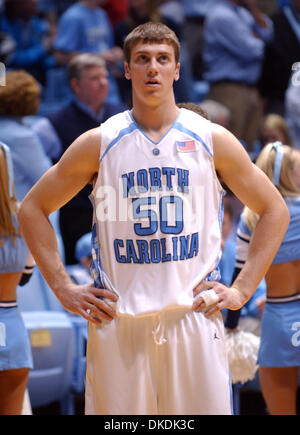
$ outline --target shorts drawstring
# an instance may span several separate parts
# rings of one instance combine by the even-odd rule
[[[167,340],[164,336],[165,330],[165,328],[161,321],[161,315],[160,315],[158,316],[157,317],[157,322],[158,322],[156,327],[153,327],[152,332],[153,338],[156,344],[160,345],[164,344]]]

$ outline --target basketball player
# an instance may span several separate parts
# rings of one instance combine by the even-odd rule
[[[80,314],[89,321],[85,405],[86,414],[231,414],[229,372],[224,346],[223,322],[220,312],[222,308],[238,309],[249,299],[264,275],[280,244],[288,224],[288,212],[282,198],[265,175],[253,165],[238,140],[222,127],[215,125],[192,111],[176,107],[172,83],[179,79],[179,43],[174,33],[161,23],[147,23],[134,29],[127,37],[124,45],[126,78],[133,83],[133,109],[112,117],[99,127],[83,134],[70,146],[61,159],[34,187],[23,202],[19,217],[28,244],[43,275],[65,308],[74,313]],[[47,216],[71,199],[83,186],[91,181],[95,184],[91,198],[94,206],[93,249],[92,271],[95,285],[75,285],[70,279],[58,255],[55,237]],[[248,260],[232,288],[219,284],[217,267],[221,250],[222,202],[223,191],[216,172],[235,194],[261,217],[252,239]]]

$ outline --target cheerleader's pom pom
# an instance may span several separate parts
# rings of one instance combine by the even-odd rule
[[[226,347],[231,373],[232,383],[244,383],[253,379],[254,379],[258,367],[257,363],[257,359],[260,341],[259,337],[249,332],[242,331],[226,333]]]

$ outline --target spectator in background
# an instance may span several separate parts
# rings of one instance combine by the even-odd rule
[[[208,12],[215,4],[215,0],[182,0],[182,4],[184,13],[184,38],[187,44],[191,61],[193,76],[199,80],[203,78],[204,69],[203,60],[203,29],[206,16]]]
[[[285,96],[293,70],[293,65],[300,61],[300,0],[291,0],[291,4],[285,6],[273,16],[274,30],[274,40],[266,46],[265,59],[259,87],[262,95],[266,101],[266,113],[277,113],[284,117],[284,104]]]
[[[57,19],[67,8],[68,8],[78,0],[38,0],[38,2],[37,9],[39,13],[47,15],[48,14],[54,14]]]
[[[172,21],[176,23],[181,26],[184,24],[184,13],[183,6],[181,0],[160,0],[159,4],[159,8],[161,13],[164,17],[167,17]]]
[[[236,223],[235,220],[232,197],[228,195],[224,197],[224,213],[222,227],[222,248],[223,252],[220,264],[221,282],[228,286],[233,282],[235,270],[237,266],[236,262],[237,250],[238,248],[238,255],[240,255],[240,246],[237,242],[237,239],[244,236],[243,235],[240,228],[235,228]],[[239,314],[242,317],[239,320],[239,327],[243,330],[259,335],[260,333],[260,323],[265,301],[266,287],[265,278],[260,283],[256,290],[249,300],[242,308]],[[224,319],[227,327],[231,330],[232,322],[236,321],[235,318],[231,311],[228,317],[228,310],[223,310]]]
[[[185,108],[185,109],[193,111],[204,118],[208,120],[210,120],[208,113],[198,104],[191,102],[181,102],[183,103],[179,103],[176,105],[180,108]]]
[[[114,74],[120,74],[120,64],[123,60],[123,54],[121,48],[115,46],[113,28],[106,12],[100,6],[100,0],[83,0],[76,3],[65,11],[59,19],[57,37],[54,44],[55,54],[57,60],[60,65],[66,65],[75,55],[86,52],[91,53],[96,53],[105,59],[109,71],[110,89],[108,98],[111,102],[120,103],[121,101],[117,85],[115,81]]]
[[[279,6],[278,4],[278,0],[256,0],[257,5],[260,10],[265,14],[269,16],[271,16],[277,11]]]
[[[182,5],[176,0],[160,0],[158,6],[161,17],[161,21],[175,32],[181,44],[180,65],[181,63],[180,72],[180,78],[174,85],[175,98],[177,102],[196,101],[196,94],[194,90],[194,80],[191,59],[185,37],[184,28],[184,18]]]
[[[56,65],[56,61],[52,53],[52,47],[54,35],[50,30],[47,22],[41,19],[37,15],[36,0],[5,0],[5,6],[4,13],[0,18],[0,27],[2,31],[13,39],[15,44],[15,49],[6,60],[6,67],[14,69],[24,69],[35,77],[40,83],[45,84],[46,78],[46,70]]]
[[[221,246],[222,250],[222,257],[219,266],[220,267],[221,279],[220,281],[227,286],[231,285],[234,268],[235,258],[235,241],[233,236],[234,226],[234,214],[230,198],[226,195],[223,200],[223,205],[224,209],[222,225],[222,242]]]
[[[178,107],[183,108],[194,111],[206,119],[207,119],[214,123],[221,125],[226,128],[227,128],[229,122],[230,116],[228,111],[225,107],[214,101],[206,100],[201,103],[197,104],[198,103],[187,102],[177,103]]]
[[[290,84],[285,95],[285,118],[292,137],[294,147],[300,149],[300,62],[299,62],[290,82]]]
[[[300,365],[299,336],[300,284],[299,278],[300,254],[300,154],[298,150],[277,142],[266,145],[258,157],[256,164],[274,184],[286,202],[290,215],[290,223],[283,240],[265,276],[267,291],[267,296],[263,311],[261,327],[261,341],[258,359],[260,383],[263,395],[270,414],[296,414],[296,405],[299,369]],[[238,231],[236,265],[233,279],[236,279],[247,258],[253,232],[256,226],[258,215],[246,207],[241,216]],[[238,325],[239,310],[235,311],[228,310],[227,327],[233,329]]]
[[[52,163],[45,153],[42,145],[39,139],[26,125],[23,120],[24,116],[36,115],[39,105],[40,86],[31,74],[21,70],[19,71],[8,71],[6,75],[6,86],[0,86],[0,140],[7,144],[11,150],[15,176],[16,197],[21,202],[27,193],[35,183],[44,173],[48,169],[52,166]]]
[[[90,232],[86,234],[85,234],[77,241],[76,246],[75,252],[77,260],[87,271],[89,271],[91,266],[92,260],[92,233]]]
[[[278,8],[283,8],[283,7],[291,4],[291,0],[277,0],[277,4]]]
[[[265,43],[271,40],[273,36],[273,28],[271,20],[260,12],[255,5],[255,0],[222,0],[207,14],[204,30],[204,44],[205,78],[210,82],[210,91],[207,97],[224,105],[230,110],[231,116],[230,129],[233,134],[246,143],[247,150],[252,151],[254,142],[257,138],[260,130],[263,111],[262,104],[256,85],[261,73]]]
[[[230,112],[227,107],[213,100],[205,99],[200,103],[200,105],[204,111],[205,110],[209,116],[209,119],[213,122],[217,124],[222,125],[224,128],[229,129],[230,125],[230,119],[231,115]]]
[[[34,131],[40,138],[48,152],[55,156],[56,162],[75,139],[86,131],[97,127],[111,116],[124,110],[124,104],[113,104],[106,101],[109,88],[108,74],[105,62],[100,56],[90,53],[83,53],[72,58],[68,65],[68,79],[73,95],[73,99],[57,112],[50,114],[46,118],[42,118],[32,127]],[[91,231],[92,221],[92,207],[89,197],[93,187],[87,184],[73,199],[60,209],[60,227],[65,249],[66,264],[73,264],[77,263],[74,253],[77,240],[84,234]]]
[[[74,3],[78,0],[38,0],[37,8],[38,14],[48,22],[50,28],[53,35],[56,35],[57,27],[57,23],[59,18],[64,11]]]
[[[285,120],[283,117],[277,114],[270,114],[265,117],[262,127],[262,144],[263,146],[271,142],[279,141],[287,145],[292,145],[292,140],[290,132]]]
[[[78,263],[72,265],[66,266],[67,271],[73,282],[80,284],[85,284],[92,283],[93,281],[90,271],[90,267],[92,262],[92,233],[90,232],[85,234],[78,239],[75,246],[75,256]]]
[[[30,255],[25,242],[20,233],[17,217],[18,205],[14,192],[13,175],[13,167],[9,148],[4,144],[0,142],[0,392],[0,415],[21,415],[23,400],[28,378],[29,370],[33,365],[30,344],[26,329],[17,305],[17,286],[26,282],[21,282],[24,270]]]
[[[38,11],[46,16],[52,22],[56,23],[61,15],[73,4],[77,2],[77,0],[38,0]],[[112,25],[115,26],[118,22],[122,20],[126,17],[128,8],[128,0],[99,0],[99,5],[106,11],[108,15]]]
[[[15,42],[11,36],[5,33],[0,30],[0,62],[7,64],[7,62],[14,52],[16,47]]]
[[[125,19],[128,13],[128,1],[130,0],[102,0],[100,4],[101,6],[107,13],[111,22],[111,23],[114,28],[117,24]]]

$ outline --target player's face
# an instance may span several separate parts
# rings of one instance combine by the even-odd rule
[[[93,66],[85,69],[82,71],[81,76],[79,80],[74,79],[73,84],[73,89],[75,93],[80,100],[93,107],[103,104],[107,96],[109,84],[108,83],[108,74],[106,68],[97,66]]]
[[[173,93],[173,82],[179,80],[179,73],[180,63],[176,64],[174,50],[171,44],[163,43],[149,43],[139,42],[132,48],[130,62],[125,64],[125,77],[132,80],[133,95],[143,98],[152,98],[159,99],[164,98],[169,92]]]

